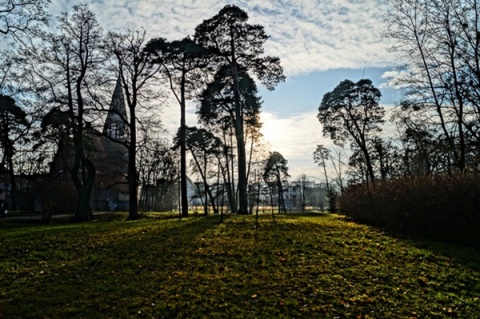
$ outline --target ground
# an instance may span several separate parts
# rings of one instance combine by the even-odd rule
[[[261,215],[257,224],[254,216],[230,216],[220,225],[218,217],[160,218],[155,214],[138,221],[101,221],[79,224],[54,223],[49,226],[0,220],[0,318],[271,318],[475,318],[480,311],[480,253],[477,248],[401,238],[370,227],[349,222],[341,216],[311,213],[278,215],[274,221],[270,215]]]

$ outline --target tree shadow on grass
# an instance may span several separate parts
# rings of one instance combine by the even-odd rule
[[[420,249],[425,249],[435,254],[439,254],[444,256],[452,260],[453,262],[458,263],[475,271],[480,272],[480,250],[478,245],[469,245],[456,243],[440,242],[431,240],[423,239],[418,239],[416,240],[409,240],[412,244],[414,246]]]
[[[440,255],[445,257],[456,263],[460,264],[480,273],[480,246],[475,244],[470,244],[444,241],[440,241],[417,234],[413,234],[383,227],[378,225],[371,224],[352,220],[348,218],[340,218],[342,220],[368,226],[381,231],[386,235],[406,243],[407,244],[419,249],[426,250],[436,255]]]
[[[132,222],[118,222],[86,223],[73,227],[65,234],[53,225],[51,231],[42,232],[42,244],[33,244],[2,247],[2,255],[10,256],[4,265],[19,265],[8,270],[0,280],[8,293],[0,296],[0,307],[4,316],[13,318],[20,316],[26,318],[50,317],[55,318],[66,317],[73,318],[98,317],[101,313],[108,317],[128,317],[137,316],[139,310],[145,306],[152,308],[151,304],[158,298],[165,298],[177,294],[185,282],[187,276],[198,267],[198,260],[195,256],[196,252],[202,244],[202,238],[209,235],[219,225],[217,216],[202,218],[185,218],[181,221],[175,220],[143,220]]]
[[[331,217],[334,215],[331,215],[331,214],[319,211],[307,211],[304,213],[300,212],[296,212],[288,213],[286,214],[290,217],[296,218],[307,217],[318,217],[323,218],[327,217]]]

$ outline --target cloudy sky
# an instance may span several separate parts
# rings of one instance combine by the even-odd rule
[[[145,28],[150,37],[162,36],[170,40],[182,38],[193,33],[197,25],[216,14],[225,4],[235,4],[249,13],[249,23],[263,25],[270,38],[266,45],[266,54],[280,56],[287,80],[271,92],[261,88],[260,92],[264,101],[262,115],[265,137],[273,150],[280,151],[289,162],[289,172],[295,180],[301,173],[314,177],[321,177],[321,172],[313,162],[312,154],[318,144],[329,145],[330,141],[322,137],[321,126],[316,117],[318,107],[324,94],[330,91],[344,79],[356,81],[364,77],[372,79],[375,85],[382,89],[382,103],[390,106],[400,99],[399,93],[386,87],[387,75],[400,65],[398,57],[388,51],[392,44],[381,35],[385,28],[385,18],[389,8],[387,0],[236,0],[230,1],[206,0],[86,0],[104,28],[109,30],[134,29]],[[175,132],[178,125],[178,108],[174,103],[164,111],[163,120],[170,132]],[[71,10],[72,0],[52,0],[51,9],[52,14]],[[194,106],[189,109],[189,125],[195,125]]]

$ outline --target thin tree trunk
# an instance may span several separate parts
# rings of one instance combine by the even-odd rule
[[[188,207],[187,178],[186,147],[186,115],[185,86],[185,76],[183,72],[182,76],[181,91],[181,99],[180,106],[181,110],[180,133],[180,151],[181,165],[180,169],[181,175],[181,215],[184,217],[188,217]]]
[[[9,177],[10,183],[10,208],[11,210],[15,210],[17,209],[16,204],[17,200],[16,199],[17,189],[14,170],[13,161],[13,151],[10,152],[12,153],[7,156],[8,170]],[[12,146],[12,151],[13,149],[13,144]]]

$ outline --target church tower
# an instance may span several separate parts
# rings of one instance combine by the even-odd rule
[[[120,76],[119,76],[113,93],[111,102],[107,117],[104,126],[103,133],[111,138],[119,140],[124,140],[128,138],[128,129],[126,123],[127,115],[125,102],[121,80]]]

